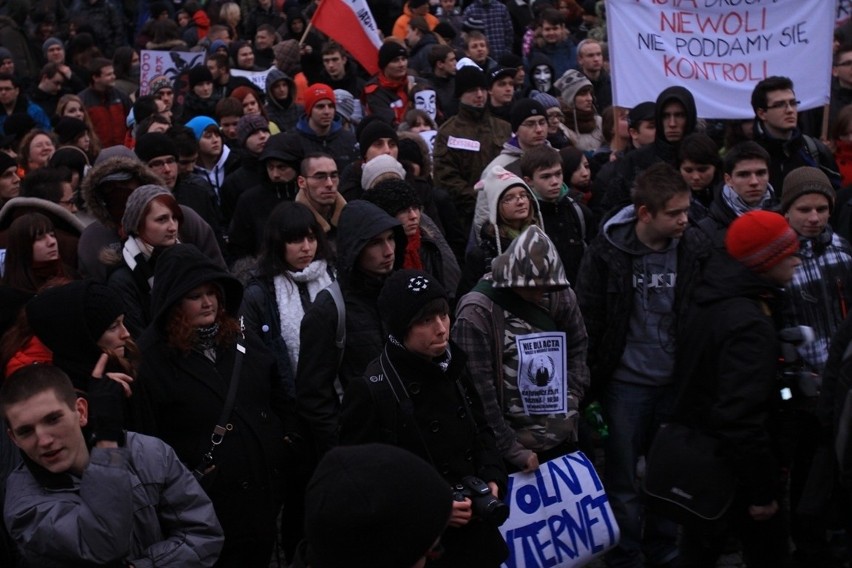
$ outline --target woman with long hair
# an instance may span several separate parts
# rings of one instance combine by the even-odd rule
[[[164,250],[157,261],[151,297],[152,323],[140,339],[142,357],[132,399],[137,431],[161,438],[174,448],[182,463],[201,474],[201,482],[210,497],[223,528],[228,536],[217,566],[267,567],[275,541],[276,519],[282,502],[285,437],[283,422],[286,412],[280,381],[275,369],[275,359],[250,328],[244,330],[237,316],[243,292],[241,284],[191,244],[177,244]],[[219,445],[211,446],[211,435],[222,415],[228,426],[218,437]],[[229,386],[237,386],[228,409]]]
[[[93,124],[85,107],[81,99],[76,94],[66,94],[59,98],[53,120],[57,121],[63,117],[69,117],[76,118],[83,121],[86,125],[89,137],[89,149],[86,154],[92,164],[101,150],[101,143],[95,132]]]
[[[4,270],[0,283],[11,288],[35,294],[52,278],[68,278],[72,271],[62,263],[53,224],[47,216],[34,212],[24,214],[13,221],[8,230]]]
[[[294,202],[283,202],[274,209],[266,223],[257,273],[247,285],[241,309],[248,327],[257,333],[277,356],[279,369],[288,397],[295,397],[293,379],[298,361],[299,347],[299,328],[302,318],[318,293],[333,281],[333,274],[329,261],[330,251],[324,232],[308,207]]]
[[[257,114],[261,115],[269,121],[269,130],[272,135],[280,133],[280,129],[277,124],[269,120],[266,108],[263,104],[257,91],[250,87],[242,86],[234,89],[230,96],[239,100],[243,107],[243,116]]]
[[[107,284],[118,292],[125,306],[125,324],[133,334],[139,336],[150,323],[150,296],[156,260],[163,249],[179,242],[178,234],[179,226],[183,219],[183,213],[171,191],[164,187],[156,185],[143,185],[133,191],[127,201],[120,232],[125,239],[120,253],[107,260],[119,266],[109,276]]]

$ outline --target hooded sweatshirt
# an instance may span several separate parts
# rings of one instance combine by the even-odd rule
[[[342,354],[334,348],[339,312],[331,293],[327,291],[320,292],[302,320],[300,337],[301,347],[296,376],[296,396],[298,412],[308,425],[312,434],[315,448],[320,455],[337,443],[339,400],[334,384],[337,377],[344,387],[353,379],[362,376],[368,364],[380,354],[387,337],[378,310],[378,296],[385,279],[369,276],[358,269],[358,258],[361,252],[372,239],[388,230],[392,230],[396,241],[394,269],[401,268],[407,240],[400,222],[375,205],[362,199],[346,204],[340,216],[337,246],[337,274],[344,300],[346,342]]]
[[[635,227],[637,220],[633,205],[623,208],[604,224],[603,231],[605,237],[613,246],[629,255],[632,262],[633,304],[627,333],[625,350],[612,378],[625,382],[649,386],[661,386],[669,384],[673,381],[675,342],[672,313],[674,309],[677,268],[677,246],[680,239],[671,239],[667,247],[659,251],[652,250],[643,244],[636,234]]]
[[[267,75],[266,84],[267,101],[266,109],[269,120],[277,124],[281,131],[284,132],[293,128],[304,113],[304,107],[294,102],[294,98],[296,94],[296,87],[292,78],[284,72],[280,70],[276,67],[272,67]],[[277,82],[283,80],[288,84],[288,94],[286,98],[282,99],[275,99],[272,95],[272,86]]]

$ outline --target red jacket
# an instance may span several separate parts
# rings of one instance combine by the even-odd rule
[[[127,131],[126,118],[132,108],[132,104],[127,96],[116,89],[111,89],[104,93],[99,93],[90,87],[82,91],[79,95],[92,121],[94,128],[103,148],[124,144]]]

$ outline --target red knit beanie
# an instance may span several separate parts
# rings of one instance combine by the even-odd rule
[[[729,228],[725,237],[725,246],[729,255],[753,271],[759,273],[766,272],[784,259],[797,252],[799,245],[797,235],[789,226],[785,218],[777,213],[759,210],[747,212],[733,221]]]
[[[316,83],[309,86],[305,92],[303,98],[305,110],[305,114],[309,117],[315,104],[321,100],[328,99],[336,106],[336,99],[333,91],[330,86],[320,83]]]

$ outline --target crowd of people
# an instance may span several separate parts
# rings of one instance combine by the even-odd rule
[[[769,75],[754,84],[749,121],[700,117],[688,84],[660,85],[657,100],[614,108],[603,1],[373,0],[369,4],[384,36],[372,77],[337,41],[308,26],[317,0],[122,2],[118,0],[9,0],[0,6],[0,408],[9,435],[0,442],[0,487],[5,495],[0,551],[2,566],[175,566],[292,567],[498,567],[510,553],[499,531],[510,476],[579,450],[604,454],[598,465],[621,537],[604,558],[610,568],[713,567],[723,551],[741,549],[748,568],[842,568],[852,560],[852,319],[852,42],[852,27],[835,29],[830,105],[800,112],[793,79]],[[649,503],[640,486],[655,432],[670,422],[712,435],[738,482],[728,510],[712,523],[679,525]],[[142,50],[200,53],[200,64],[165,75],[139,71]]]

